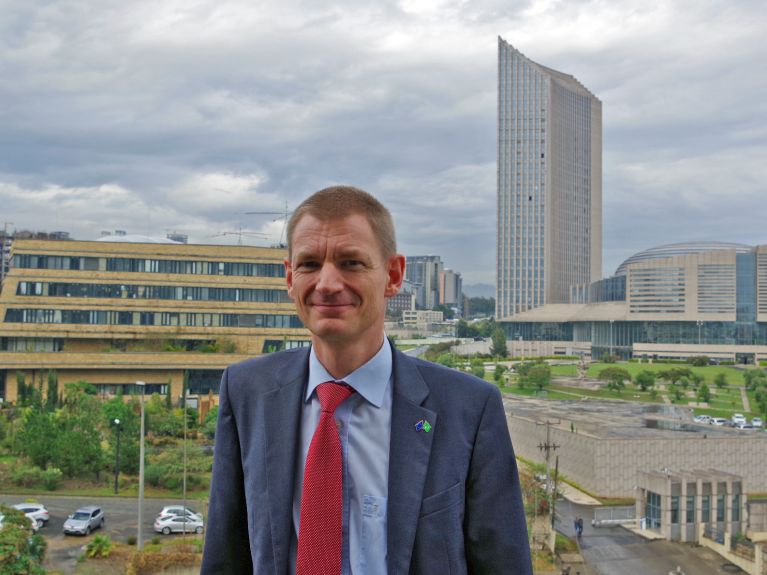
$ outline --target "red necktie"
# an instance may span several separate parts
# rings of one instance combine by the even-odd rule
[[[343,466],[340,440],[334,417],[336,407],[355,392],[344,384],[325,382],[316,387],[321,407],[321,417],[312,439],[306,460],[300,514],[296,575],[339,575],[341,571],[342,539]]]

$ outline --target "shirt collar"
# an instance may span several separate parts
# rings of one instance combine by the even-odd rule
[[[388,340],[384,338],[381,348],[370,360],[347,376],[337,379],[331,376],[316,356],[314,347],[311,348],[309,360],[309,376],[305,401],[309,401],[315,389],[319,384],[330,381],[343,381],[352,387],[366,400],[377,407],[381,407],[388,384],[392,374],[392,352]]]

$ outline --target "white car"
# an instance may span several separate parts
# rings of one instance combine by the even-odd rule
[[[11,506],[14,508],[21,511],[40,526],[46,525],[50,519],[50,516],[48,511],[43,504],[36,503],[21,503]]]
[[[736,413],[732,415],[731,420],[736,426],[742,423],[746,423],[747,421],[746,417],[742,414],[740,413]]]
[[[29,525],[32,533],[36,533],[40,527],[41,523],[25,514],[29,521]],[[2,529],[4,525],[5,518],[4,514],[0,513],[0,529]]]
[[[716,426],[724,426],[727,422],[728,420],[724,418],[718,417],[714,417],[710,419],[710,424],[712,424]]]
[[[183,516],[185,515],[189,518],[197,520],[202,521],[202,515],[196,512],[190,508],[179,505],[172,505],[170,506],[163,507],[159,514],[158,513],[158,518],[168,516]]]
[[[709,423],[711,419],[712,418],[708,415],[698,415],[694,417],[694,422],[699,423]]]
[[[745,422],[743,422],[736,425],[736,429],[741,430],[754,430],[754,426],[749,423]]]
[[[173,533],[193,532],[199,534],[203,533],[204,525],[202,519],[198,517],[194,517],[179,515],[162,515],[157,517],[154,523],[154,531],[160,533],[167,535]]]
[[[751,422],[752,426],[756,428],[758,427],[759,428],[763,427],[763,423],[762,419],[758,417],[754,417]]]

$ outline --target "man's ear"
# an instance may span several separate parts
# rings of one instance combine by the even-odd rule
[[[385,297],[390,298],[394,296],[399,292],[403,282],[405,273],[405,257],[400,254],[395,254],[389,258],[388,263],[387,276],[387,283],[385,291]]]
[[[287,287],[287,291],[290,298],[293,299],[293,286],[292,267],[291,263],[289,259],[285,259],[283,262],[284,264],[286,281]]]

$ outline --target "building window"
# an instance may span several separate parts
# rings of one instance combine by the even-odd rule
[[[732,497],[732,522],[740,522],[740,494],[734,494]]]
[[[695,496],[687,496],[686,523],[691,524],[695,522]]]
[[[717,522],[725,522],[725,514],[726,510],[725,503],[725,495],[721,494],[717,496]]]
[[[701,517],[702,522],[706,523],[710,522],[710,495],[704,495],[701,499],[702,515],[702,519]]]
[[[679,524],[679,496],[671,496],[671,524]]]
[[[661,498],[659,494],[649,491],[647,493],[645,514],[647,519],[647,523],[650,528],[659,528],[661,523]]]

